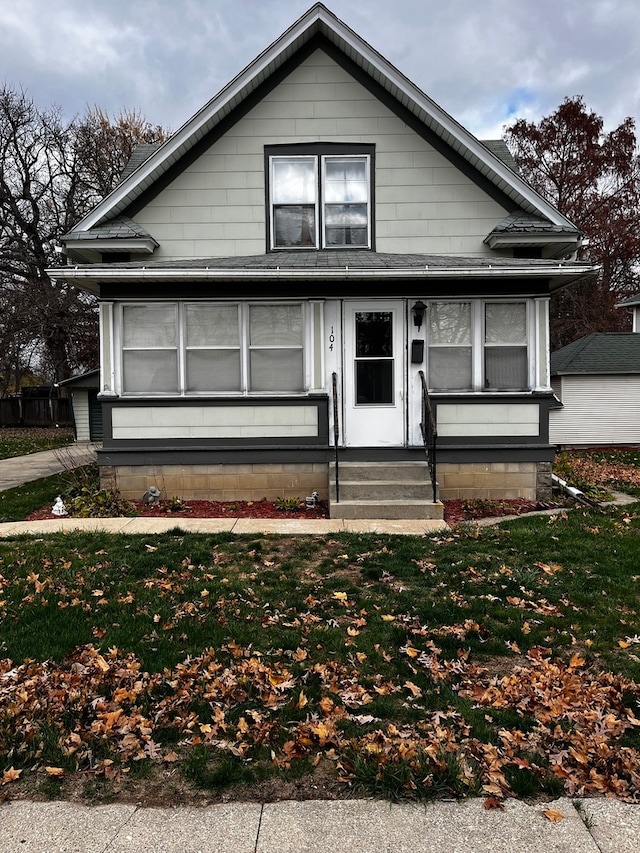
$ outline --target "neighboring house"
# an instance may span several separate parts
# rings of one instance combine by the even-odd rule
[[[635,295],[620,301],[616,306],[618,308],[623,308],[632,314],[632,331],[635,333],[640,333],[640,294]]]
[[[592,274],[592,266],[571,260],[582,239],[579,230],[519,177],[502,141],[482,144],[321,4],[315,5],[161,146],[140,151],[121,184],[63,239],[69,265],[49,274],[98,295],[100,302],[101,365],[100,388],[104,426],[103,448],[97,454],[103,481],[117,486],[125,496],[138,497],[152,484],[180,498],[254,498],[332,493],[331,515],[419,516],[442,513],[430,504],[423,438],[425,380],[438,432],[436,460],[441,497],[531,497],[548,495],[554,449],[549,442],[548,301],[551,292]]]
[[[59,386],[68,389],[71,402],[75,441],[101,441],[103,437],[102,412],[102,405],[98,397],[98,392],[100,388],[100,373],[98,369],[59,382]]]
[[[552,387],[561,405],[551,411],[549,429],[551,442],[558,446],[579,446],[640,444],[640,333],[593,333],[554,352],[551,356]]]

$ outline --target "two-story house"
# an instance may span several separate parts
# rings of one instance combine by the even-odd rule
[[[582,237],[577,228],[519,177],[502,142],[481,143],[322,4],[316,4],[162,145],[139,150],[119,186],[63,239],[69,265],[49,272],[100,297],[100,397],[103,413],[103,446],[98,456],[103,482],[117,486],[124,496],[139,497],[151,484],[181,498],[239,499],[331,493],[332,516],[436,516],[425,458],[434,458],[433,420],[437,434],[435,453],[440,497],[543,497],[550,490],[549,402],[548,302],[551,292],[591,274],[591,266],[572,259]]]

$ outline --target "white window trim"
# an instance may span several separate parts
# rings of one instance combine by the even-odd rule
[[[271,251],[297,251],[325,249],[329,249],[338,251],[351,248],[356,249],[372,249],[372,201],[373,195],[371,162],[372,158],[369,153],[353,153],[319,154],[269,154],[269,243]],[[275,244],[274,189],[274,163],[279,160],[315,160],[316,174],[316,197],[314,202],[315,220],[315,244],[311,246],[279,246]],[[367,238],[366,243],[360,244],[327,245],[325,227],[325,208],[329,203],[325,201],[325,165],[327,161],[332,159],[344,159],[364,160],[366,181],[368,189],[367,206]]]
[[[124,347],[124,309],[130,307],[148,307],[150,303],[142,301],[123,302],[118,304],[114,312],[115,370],[119,395],[128,399],[155,398],[178,398],[192,399],[214,397],[249,397],[253,398],[268,397],[297,397],[309,395],[310,390],[310,371],[313,357],[308,346],[310,340],[309,321],[309,310],[306,302],[299,300],[253,300],[249,302],[226,300],[224,304],[238,306],[240,330],[240,354],[241,388],[236,391],[186,391],[186,353],[190,350],[232,349],[234,347],[186,346],[186,306],[204,304],[195,300],[158,300],[152,303],[175,307],[177,327],[177,345],[169,347]],[[289,349],[302,352],[304,389],[297,391],[250,391],[249,386],[249,315],[250,307],[256,305],[270,306],[279,305],[300,305],[302,317],[302,340],[300,345],[279,346],[275,343],[272,347],[256,346],[251,349],[271,349],[278,350]],[[163,350],[177,351],[178,365],[178,388],[175,392],[129,391],[124,390],[124,367],[123,352],[128,351],[148,351]],[[205,302],[209,305],[221,303]]]
[[[453,298],[441,298],[426,300],[429,312],[431,305],[438,303],[469,303],[471,319],[470,342],[466,344],[429,344],[429,325],[428,316],[426,321],[427,347],[426,377],[429,377],[429,366],[430,350],[440,348],[458,348],[471,347],[471,389],[445,389],[429,387],[429,391],[435,395],[494,394],[530,394],[536,387],[536,376],[534,359],[536,335],[535,322],[536,315],[530,298],[480,299],[466,297],[457,299]],[[503,346],[526,346],[527,360],[527,376],[528,388],[522,389],[486,388],[484,384],[484,355],[487,348]],[[524,304],[526,313],[526,340],[524,344],[493,344],[485,345],[485,306],[489,304]]]

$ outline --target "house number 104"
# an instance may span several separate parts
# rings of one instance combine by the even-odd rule
[[[335,337],[334,332],[334,328],[332,325],[331,328],[329,336],[329,351],[333,351],[334,347]]]

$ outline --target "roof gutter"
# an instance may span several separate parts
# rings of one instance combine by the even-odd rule
[[[98,270],[85,267],[57,267],[46,271],[51,278],[72,282],[131,281],[172,281],[176,279],[203,280],[240,280],[319,279],[323,280],[366,279],[462,278],[497,278],[524,277],[530,278],[571,277],[577,278],[595,273],[594,265],[568,266],[560,263],[537,268],[516,266],[502,267],[487,266],[478,268],[440,267],[423,267],[374,269],[357,267],[323,268],[243,268],[237,269],[211,267],[153,268],[146,267],[124,270],[102,268]]]

